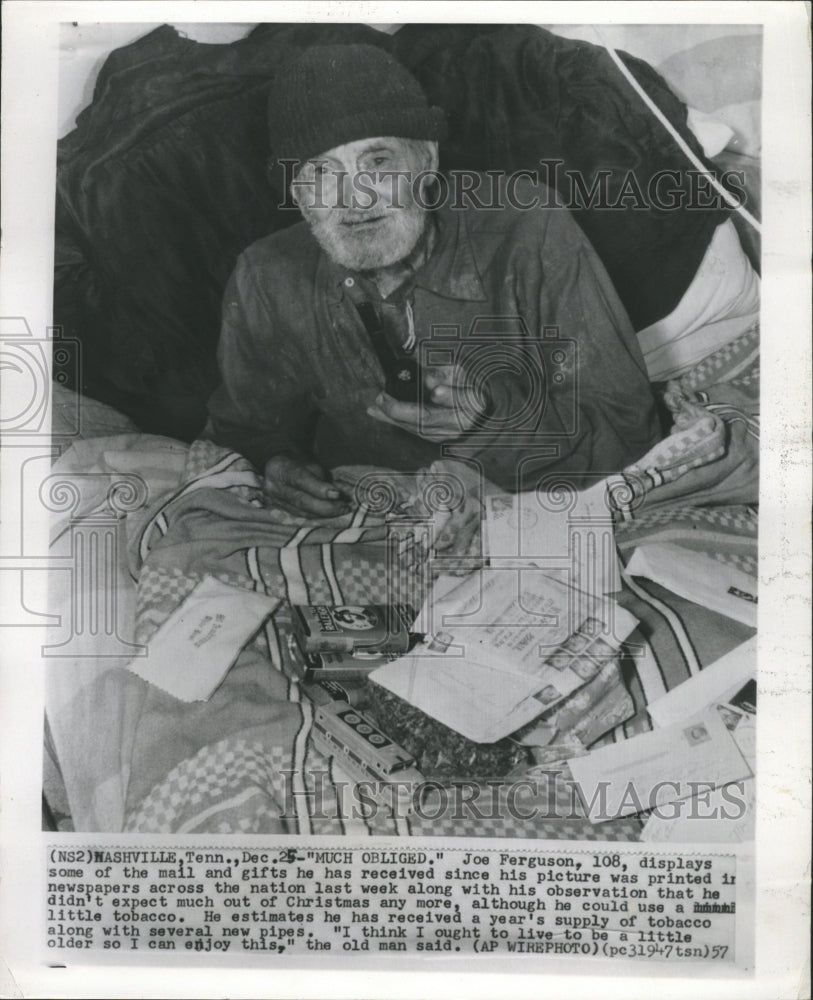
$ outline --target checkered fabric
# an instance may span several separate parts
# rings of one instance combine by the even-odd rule
[[[759,328],[755,326],[733,341],[713,353],[680,379],[667,384],[662,398],[674,417],[674,431],[622,474],[627,490],[617,491],[619,520],[637,520],[653,507],[666,503],[670,509],[682,503],[696,506],[758,502],[759,419]]]
[[[384,806],[377,808],[356,798],[328,759],[311,748],[302,771],[303,785],[296,789],[291,779],[289,754],[286,749],[227,739],[203,749],[173,769],[126,819],[125,830],[140,833],[166,832],[275,834],[286,833],[396,835],[399,826]],[[623,841],[636,839],[642,825],[636,818],[593,824],[586,818],[583,804],[567,770],[552,770],[516,782],[439,786],[428,782],[422,795],[416,796],[411,817],[405,817],[401,831],[413,836],[478,837]]]
[[[758,514],[753,507],[740,505],[727,507],[667,507],[641,513],[633,520],[617,524],[615,533],[617,549],[626,559],[638,545],[669,542],[709,555],[721,562],[734,566],[756,577],[757,567]]]
[[[594,824],[587,818],[583,803],[566,765],[560,765],[511,783],[471,786],[430,787],[409,824],[410,834],[417,836],[469,837],[502,837],[532,839],[609,841],[633,841],[638,839],[642,825],[636,817]]]
[[[313,710],[293,677],[287,643],[291,603],[379,603],[408,594],[416,606],[421,604],[431,575],[412,551],[393,566],[387,563],[388,526],[383,516],[358,510],[328,522],[309,522],[263,505],[260,478],[247,461],[205,441],[191,447],[186,473],[179,488],[140,517],[130,542],[131,565],[139,572],[137,639],[144,643],[206,574],[228,584],[283,599],[279,610],[245,647],[224,683],[209,702],[181,709],[160,692],[152,692],[140,710],[145,736],[132,765],[144,792],[129,796],[126,829],[133,832],[295,833],[546,838],[595,841],[638,839],[642,822],[634,818],[592,825],[564,775],[554,782],[425,788],[410,818],[391,816],[385,808],[359,810],[337,760],[321,755],[309,741]],[[758,331],[751,331],[673,387],[673,397],[684,416],[678,430],[637,465],[648,487],[647,502],[617,523],[616,542],[623,557],[644,541],[674,541],[750,572],[756,572],[756,509],[744,505],[695,506],[690,498],[693,478],[721,458],[744,397],[758,386]],[[697,625],[685,609],[664,607],[663,596],[625,594],[627,607],[647,626],[658,676],[653,679],[632,660],[621,665],[634,712],[602,740],[621,740],[650,728],[645,707],[651,690],[666,691],[720,653],[713,642],[701,659],[691,660],[709,622]],[[687,482],[688,502],[666,505],[649,504],[667,484]],[[172,752],[156,752],[150,740],[164,740]],[[712,380],[727,379],[722,397]],[[471,551],[478,552],[479,536],[474,536]],[[756,411],[747,413],[749,433]],[[740,637],[726,636],[730,648]]]
[[[758,378],[759,338],[760,334],[759,325],[755,324],[733,341],[723,346],[696,365],[680,379],[680,386],[686,393],[692,393],[717,383],[726,382],[747,378],[749,385],[756,372]]]
[[[172,770],[126,819],[125,830],[129,832],[154,833],[169,831],[188,833],[286,833],[289,829],[279,804],[285,802],[279,779],[286,758],[280,749],[276,754],[261,745],[227,739],[211,746],[207,746]]]

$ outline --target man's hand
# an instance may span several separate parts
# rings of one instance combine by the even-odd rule
[[[423,381],[425,389],[424,397],[432,401],[427,406],[399,401],[384,393],[380,394],[373,405],[366,412],[375,419],[391,424],[422,438],[434,442],[455,440],[474,428],[487,411],[487,403],[483,395],[463,379],[459,370],[452,366],[443,366],[425,370]]]
[[[337,516],[348,511],[349,506],[338,489],[327,481],[325,472],[317,463],[306,464],[285,454],[270,458],[265,467],[264,492],[269,502],[297,515]]]

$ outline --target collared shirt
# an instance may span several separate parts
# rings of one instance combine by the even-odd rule
[[[338,266],[319,248],[304,221],[255,243],[240,256],[226,291],[218,358],[223,382],[210,399],[208,437],[243,453],[261,469],[268,458],[283,452],[332,468],[348,464],[366,464],[413,471],[444,455],[479,464],[485,476],[507,489],[531,489],[541,471],[610,474],[638,459],[659,439],[658,425],[647,375],[631,324],[598,257],[565,208],[456,209],[449,205],[437,209],[438,237],[429,258],[415,274],[412,301],[417,351],[423,364],[461,363],[471,379],[485,381],[492,407],[476,428],[441,446],[371,417],[365,412],[383,389],[384,375],[350,294],[359,276]],[[528,205],[541,190],[529,181],[516,187],[517,202]],[[540,203],[549,204],[546,188]]]

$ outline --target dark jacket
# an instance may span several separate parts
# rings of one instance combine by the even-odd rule
[[[261,468],[270,456],[287,451],[331,467],[346,464],[371,464],[412,471],[445,454],[478,461],[487,477],[508,489],[525,488],[542,471],[611,473],[636,460],[657,441],[658,431],[648,379],[631,324],[596,253],[566,210],[556,207],[523,209],[506,206],[492,211],[443,207],[436,212],[439,235],[431,256],[415,276],[414,315],[419,357],[442,348],[469,372],[484,374],[491,402],[490,415],[479,428],[442,447],[369,417],[365,411],[384,386],[383,372],[345,283],[353,275],[329,261],[303,223],[259,241],[241,255],[226,292],[218,357],[223,381],[209,403],[212,438],[247,455]],[[515,190],[520,204],[551,205],[550,191],[525,180]]]

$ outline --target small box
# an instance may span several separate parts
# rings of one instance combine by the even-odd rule
[[[408,604],[355,606],[351,605],[292,605],[293,629],[305,654],[329,653],[388,653],[401,654],[408,651],[410,643],[410,626],[414,618],[414,610]]]
[[[315,706],[320,706],[332,701],[346,701],[349,705],[360,708],[365,706],[367,699],[367,687],[366,678],[357,678],[337,680],[331,677],[319,677],[311,680],[302,680],[303,688],[307,696]]]
[[[324,652],[307,655],[304,676],[305,681],[319,681],[330,679],[335,681],[365,678],[375,669],[398,658],[398,653],[360,652]]]

